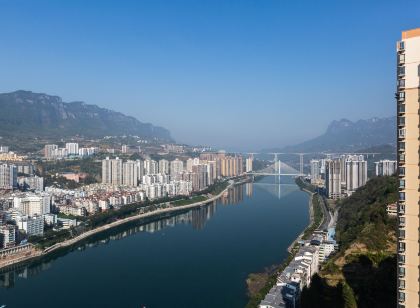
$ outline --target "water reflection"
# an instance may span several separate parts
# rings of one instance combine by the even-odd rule
[[[187,211],[183,213],[173,214],[169,217],[151,218],[146,222],[141,220],[133,223],[133,226],[125,225],[103,233],[94,236],[85,242],[78,245],[77,250],[82,251],[89,248],[108,243],[115,240],[120,240],[136,234],[140,232],[154,233],[170,227],[182,224],[185,225],[191,225],[194,230],[200,230],[204,228],[206,223],[215,215],[218,205],[236,205],[242,202],[244,198],[244,186],[247,198],[251,198],[253,194],[253,187],[254,183],[248,183],[233,187],[218,200],[205,206]],[[47,257],[41,261],[37,261],[29,264],[17,264],[14,268],[7,271],[0,271],[0,287],[7,288],[13,288],[18,278],[27,279],[51,268],[54,260],[66,254],[70,249]]]

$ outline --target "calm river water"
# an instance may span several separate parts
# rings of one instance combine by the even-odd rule
[[[286,248],[308,224],[308,195],[300,190],[291,179],[282,178],[280,186],[274,177],[266,177],[255,182],[237,186],[215,204],[176,215],[172,217],[150,222],[136,222],[96,236],[72,251],[65,251],[46,260],[5,273],[0,274],[0,305],[6,304],[7,308],[22,307],[208,307],[244,307],[247,302],[245,281],[249,273],[261,271],[267,266],[281,262],[287,255]]]

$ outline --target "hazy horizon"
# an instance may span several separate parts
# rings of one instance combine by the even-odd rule
[[[302,1],[298,3],[271,1],[170,1],[137,2],[77,1],[68,2],[40,1],[0,1],[4,13],[0,21],[3,42],[7,48],[0,49],[0,64],[6,74],[0,74],[0,92],[10,92],[20,89],[60,96],[65,102],[80,101],[114,110],[169,129],[175,141],[191,144],[203,144],[231,150],[253,150],[295,144],[322,134],[332,120],[346,118],[353,121],[375,117],[387,117],[395,114],[395,44],[402,30],[418,27],[419,2],[408,0],[413,10],[401,12],[400,3],[392,1],[354,1],[347,3]]]

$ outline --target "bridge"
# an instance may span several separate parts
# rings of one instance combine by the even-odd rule
[[[304,167],[304,155],[308,155],[310,156],[317,155],[321,155],[326,156],[327,159],[333,156],[346,155],[365,155],[368,159],[369,155],[375,156],[375,154],[381,154],[379,153],[370,152],[368,153],[361,153],[357,152],[351,153],[336,153],[316,152],[304,153],[276,152],[274,153],[266,153],[274,156],[273,165],[270,166],[262,170],[249,172],[249,174],[253,175],[272,176],[305,176],[303,171]],[[280,161],[279,156],[282,155],[295,155],[299,156],[299,171],[289,165],[284,163]],[[257,154],[265,154],[263,153],[247,153],[252,155]]]

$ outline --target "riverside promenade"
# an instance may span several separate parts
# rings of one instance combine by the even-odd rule
[[[0,260],[0,270],[16,264],[30,261],[39,258],[41,258],[53,252],[63,248],[69,247],[94,235],[111,229],[136,220],[160,215],[162,214],[180,211],[187,210],[203,206],[209,203],[216,201],[232,187],[239,184],[243,183],[243,181],[235,182],[231,179],[228,186],[220,193],[208,199],[194,203],[180,206],[173,206],[163,209],[156,210],[151,212],[139,214],[124,218],[116,221],[96,228],[85,232],[82,234],[70,239],[55,244],[42,250],[39,250],[34,248],[29,252],[12,259],[6,260]]]

